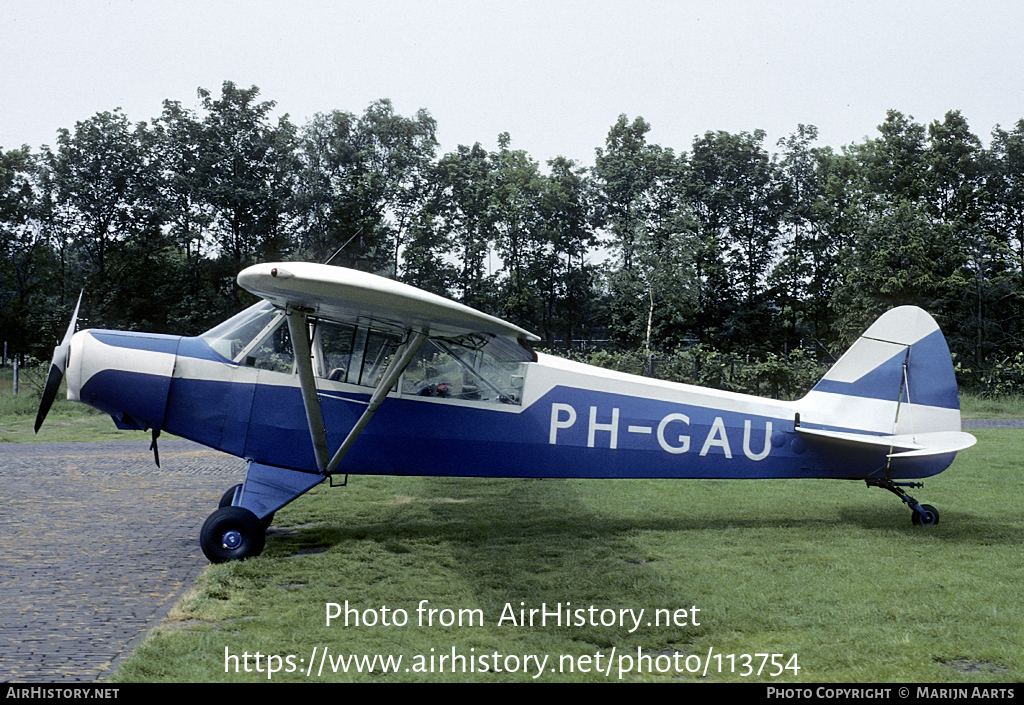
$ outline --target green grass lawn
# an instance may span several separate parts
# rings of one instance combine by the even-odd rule
[[[539,680],[599,681],[920,682],[1020,681],[1024,676],[1024,562],[1020,431],[986,429],[950,469],[913,494],[940,509],[941,523],[933,527],[912,527],[909,511],[892,495],[854,482],[802,481],[591,481],[352,477],[346,489],[319,488],[279,512],[262,557],[210,567],[172,613],[115,675],[118,681],[267,681],[269,663],[278,668],[274,681],[530,681],[538,671],[534,657],[547,658]],[[520,625],[500,617],[559,604],[584,611],[584,624]],[[351,655],[403,657],[397,672],[383,672],[378,660],[373,673],[331,672],[331,659]],[[355,612],[326,624],[327,605],[347,603]],[[433,625],[420,625],[417,607],[435,608]],[[622,625],[618,611],[644,609],[639,628],[627,612]],[[403,626],[381,624],[385,614],[400,621],[402,609],[409,619]],[[674,617],[680,624],[656,625],[654,615]],[[590,624],[590,607],[609,624]],[[488,672],[468,672],[471,664]]]
[[[12,375],[10,367],[0,370],[0,442],[66,442],[139,439],[139,432],[118,430],[108,415],[80,403],[66,401],[66,388],[62,385],[43,426],[37,435],[33,430],[41,394],[42,374],[39,370],[32,371],[22,378],[18,396],[12,395]]]

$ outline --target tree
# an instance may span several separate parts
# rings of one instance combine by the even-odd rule
[[[119,110],[98,114],[88,120],[77,123],[73,134],[65,128],[58,132],[58,152],[45,154],[56,208],[54,214],[58,236],[75,245],[85,256],[98,285],[102,288],[107,278],[107,258],[110,245],[131,237],[154,222],[154,208],[149,196],[154,174],[146,162],[140,139],[145,127],[144,123],[133,129],[128,120]]]
[[[501,261],[499,292],[500,309],[497,314],[525,327],[535,329],[539,327],[543,305],[541,290],[535,285],[548,274],[543,270],[550,262],[550,243],[543,228],[541,206],[546,183],[538,164],[523,151],[509,149],[511,139],[507,132],[498,137],[499,151],[490,155],[492,167],[490,174],[488,214],[496,253]]]
[[[702,246],[700,256],[705,287],[724,286],[722,274],[726,274],[731,284],[732,302],[724,302],[731,310],[724,318],[728,338],[740,345],[760,345],[771,337],[773,312],[766,294],[770,269],[777,256],[783,217],[787,210],[789,194],[778,165],[763,148],[764,132],[757,130],[753,133],[709,132],[694,142],[690,163],[689,193],[694,202]]]
[[[376,271],[399,273],[402,247],[424,201],[429,168],[436,146],[436,121],[423,109],[412,119],[395,114],[390,100],[380,100],[370,105],[362,117],[340,111],[317,115],[300,133],[299,153],[301,165],[297,196],[303,227],[304,250],[308,258],[325,261],[337,252],[335,263]]]
[[[294,172],[294,151],[295,129],[286,116],[280,118],[276,127],[269,124],[269,114],[276,104],[272,101],[255,102],[260,92],[257,86],[242,90],[227,80],[223,85],[220,100],[214,100],[208,90],[200,88],[198,93],[207,114],[202,123],[202,135],[204,199],[212,214],[211,226],[214,240],[220,254],[229,258],[237,266],[257,260],[279,258],[287,254],[291,244],[289,209],[292,186],[290,177]]]
[[[993,224],[999,239],[1006,247],[1019,274],[1024,277],[1024,119],[1018,121],[1012,131],[1006,131],[997,126],[993,131],[991,149],[993,161],[988,184],[992,198]]]
[[[183,252],[187,263],[197,263],[211,248],[210,227],[214,219],[212,206],[207,198],[208,190],[206,180],[210,174],[206,160],[205,137],[202,123],[194,112],[183,108],[178,101],[164,101],[162,115],[153,121],[146,147],[158,172],[157,186],[160,207],[171,236]]]
[[[50,351],[45,348],[50,339],[41,340],[38,329],[55,317],[51,315],[49,296],[55,288],[59,291],[59,276],[55,271],[52,252],[48,246],[45,229],[45,213],[37,163],[27,147],[4,152],[0,149],[0,345],[7,343],[9,353],[42,355]],[[41,349],[34,349],[34,343],[41,343]]]
[[[685,208],[675,188],[684,167],[671,150],[648,144],[645,137],[651,126],[638,116],[632,123],[622,114],[607,135],[605,148],[596,150],[594,175],[598,193],[598,212],[601,223],[610,236],[606,243],[615,259],[609,276],[611,332],[621,342],[635,344],[642,341],[649,353],[657,341],[677,339],[687,325],[678,318],[689,311],[683,302],[692,297],[691,269],[688,265],[690,246],[680,213]]]
[[[594,208],[594,184],[587,169],[564,157],[558,157],[548,162],[550,174],[544,181],[544,189],[539,203],[541,236],[547,244],[544,250],[545,259],[539,262],[536,286],[543,299],[543,318],[539,330],[550,347],[557,338],[564,341],[565,348],[570,349],[573,339],[592,337],[601,325],[595,312],[597,293],[597,268],[588,261],[589,251],[598,243],[595,229],[596,215]]]
[[[857,173],[856,163],[847,156],[834,153],[829,147],[819,148],[811,146],[819,134],[815,126],[798,125],[797,131],[777,144],[782,148],[781,175],[789,196],[782,223],[783,233],[782,257],[773,269],[769,281],[775,300],[788,324],[787,338],[790,346],[798,345],[808,333],[820,346],[825,346],[834,339],[834,295],[842,279],[843,261],[849,250],[855,213],[852,208],[852,185]]]
[[[460,145],[456,152],[444,155],[435,166],[431,178],[431,189],[424,208],[424,219],[420,224],[420,234],[429,234],[433,246],[428,258],[439,267],[451,272],[444,278],[451,282],[448,294],[462,303],[485,311],[493,310],[496,296],[495,276],[488,270],[492,231],[491,193],[493,165],[490,154],[478,143],[471,147]],[[421,259],[429,253],[424,250]],[[426,241],[422,238],[415,244]]]
[[[999,326],[993,319],[1002,315],[1006,308],[1006,295],[1012,286],[1007,279],[1006,259],[999,251],[1000,245],[990,226],[991,201],[987,183],[990,161],[978,138],[970,132],[966,121],[958,111],[949,111],[942,121],[935,121],[928,126],[928,142],[924,157],[926,168],[926,200],[936,237],[943,247],[942,258],[949,280],[943,287],[947,297],[939,304],[938,315],[945,316],[943,329],[953,349],[963,354],[970,353],[976,362],[982,362],[990,353],[990,338]]]
[[[857,336],[881,313],[894,306],[908,304],[918,305],[934,312],[938,294],[936,287],[941,276],[935,261],[937,243],[934,237],[933,222],[924,199],[927,189],[925,174],[926,128],[899,112],[891,109],[878,129],[880,136],[850,148],[849,153],[857,161],[856,204],[859,220],[851,256],[845,260],[846,270],[843,284],[838,293],[843,338]]]

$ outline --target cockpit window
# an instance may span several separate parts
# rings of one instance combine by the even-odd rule
[[[244,351],[251,348],[270,333],[270,331],[284,320],[284,312],[266,301],[261,301],[239,313],[200,336],[213,350],[224,357],[237,362]]]
[[[319,319],[314,325],[313,347],[314,369],[316,376],[336,382],[350,382],[349,372],[352,367],[352,362],[356,357],[357,328],[352,325],[347,325]],[[354,374],[352,378],[357,378],[359,374]]]
[[[312,349],[314,361],[314,372],[317,376],[331,381],[375,387],[382,376],[395,351],[403,340],[398,334],[320,319],[314,322]]]
[[[269,302],[263,301],[244,310],[201,336],[216,352],[240,365],[281,372],[292,372],[294,359],[290,337],[284,311],[274,307]]]
[[[480,336],[464,336],[452,339],[429,339],[421,347],[402,377],[401,390],[402,395],[431,396],[503,404],[521,404],[527,362],[533,354],[509,339]],[[308,318],[314,374],[324,380],[370,387],[378,384],[403,340],[399,333],[321,319]],[[246,309],[201,336],[213,350],[236,364],[289,374],[294,371],[294,354],[285,312],[264,301]]]
[[[407,395],[440,397],[503,404],[521,404],[526,365],[518,352],[509,347],[495,344],[483,339],[468,338],[456,340],[431,339],[425,342],[404,374],[401,393]]]

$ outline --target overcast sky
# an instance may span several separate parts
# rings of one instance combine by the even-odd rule
[[[957,108],[986,143],[996,123],[1008,129],[1024,116],[1024,3],[1017,0],[830,1],[790,0],[562,0],[489,2],[485,0],[263,0],[203,2],[148,0],[0,0],[0,147],[55,145],[57,130],[119,106],[136,123],[160,115],[164,98],[198,109],[197,87],[218,94],[225,79],[245,88],[254,85],[297,125],[334,108],[359,114],[376,98],[391,98],[398,113],[409,116],[424,107],[437,119],[442,152],[476,142],[496,150],[498,133],[510,132],[513,146],[541,162],[562,154],[589,166],[618,115],[641,116],[653,126],[648,141],[688,152],[694,137],[708,131],[766,131],[769,150],[802,123],[819,127],[819,144],[838,148],[874,136],[888,109],[896,109],[926,124]]]

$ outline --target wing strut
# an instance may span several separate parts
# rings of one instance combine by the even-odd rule
[[[332,474],[355,441],[410,363],[418,350],[427,337],[425,333],[409,331],[409,337],[396,351],[382,378],[376,387],[367,407],[327,465],[324,474]]]
[[[330,457],[312,364],[312,356],[308,329],[305,316],[301,311],[288,309],[287,320],[295,354],[296,368],[317,466],[321,474],[329,474],[334,471],[410,363],[427,336],[424,332],[414,332],[410,330],[406,341],[397,349],[382,378],[376,387],[367,407],[334,455]]]
[[[322,418],[312,365],[312,358],[308,328],[304,313],[289,308],[287,312],[287,321],[295,355],[296,366],[308,424],[318,469],[323,472],[329,458],[329,453],[324,425]]]

